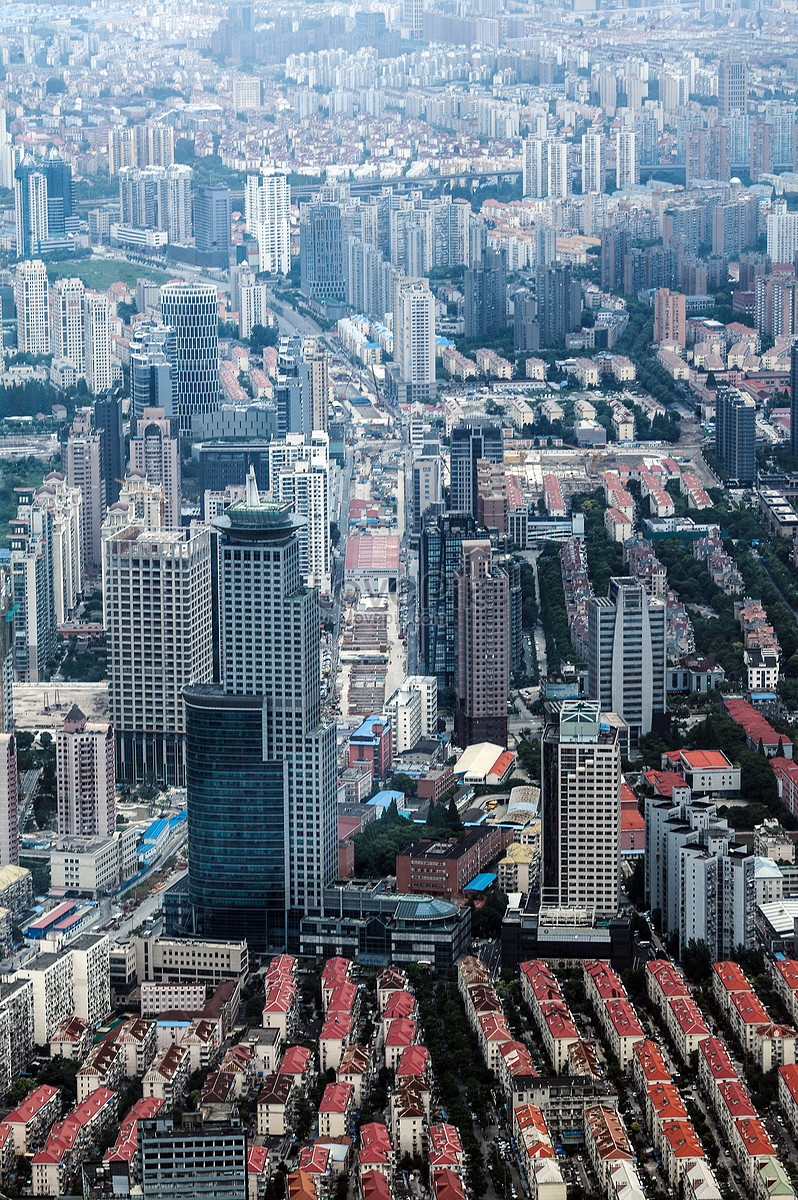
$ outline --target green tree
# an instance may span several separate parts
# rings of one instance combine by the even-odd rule
[[[693,982],[703,984],[709,976],[712,965],[712,956],[709,948],[705,942],[694,939],[690,939],[682,950],[681,963],[687,978]]]

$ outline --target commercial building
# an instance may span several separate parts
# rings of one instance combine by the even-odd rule
[[[718,113],[720,118],[745,115],[747,110],[747,65],[744,57],[738,51],[722,56],[718,65]]]
[[[482,741],[494,741],[502,745],[507,744],[507,711],[510,677],[510,586],[508,577],[502,568],[493,562],[490,541],[467,541],[462,543],[463,565],[454,576],[457,642],[457,698],[455,714],[455,739],[463,747]]]
[[[110,321],[110,304],[107,296],[88,291],[83,298],[84,369],[88,388],[92,394],[98,395],[109,390],[113,382],[113,370],[111,356]]]
[[[219,374],[217,288],[212,284],[179,281],[168,283],[161,289],[161,306],[164,323],[173,329],[175,338],[175,360],[177,411],[174,415],[178,418],[180,433],[191,433],[191,419],[194,414],[205,415],[215,412],[219,405]]]
[[[602,712],[598,703],[589,701],[567,701],[548,707],[542,746],[541,829],[541,907],[582,910],[590,917],[612,917],[618,912],[621,827],[621,790],[620,749],[617,725]]]
[[[648,596],[643,585],[633,578],[611,577],[607,597],[591,597],[588,604],[588,696],[598,702],[602,711],[618,713],[628,728],[624,732],[624,753],[628,756],[636,753],[640,738],[649,733],[666,712],[666,606],[663,600]]]
[[[297,532],[300,549],[300,568],[302,576],[308,586],[318,586],[323,594],[329,592],[331,584],[331,552],[329,532],[329,440],[327,434],[320,431],[307,438],[300,434],[290,434],[282,441],[271,443],[269,447],[269,480],[274,499],[288,504],[303,521]]]
[[[158,530],[127,522],[120,528],[111,527],[103,541],[103,604],[108,646],[109,711],[116,738],[117,776],[120,783],[137,783],[152,777],[170,786],[183,786],[185,779],[185,714],[182,690],[187,684],[212,679],[211,548],[211,535],[207,529]]]
[[[223,267],[227,264],[231,245],[231,214],[232,206],[230,189],[223,187],[206,187],[198,188],[194,198],[193,217],[195,244],[198,256],[202,256],[202,261],[208,265]]]
[[[453,513],[467,513],[477,520],[479,495],[477,465],[481,460],[502,465],[504,454],[502,428],[485,418],[461,423],[452,429],[450,443],[450,508]]]
[[[168,419],[177,419],[177,345],[174,331],[170,326],[144,322],[139,322],[129,345],[130,371],[131,412],[133,419],[142,419],[145,408],[161,408]]]
[[[247,175],[244,196],[246,229],[258,242],[259,270],[263,272],[286,275],[290,269],[290,244],[289,227],[290,205],[290,187],[287,176],[275,173],[258,176],[253,174]]]
[[[65,835],[110,837],[116,829],[116,814],[113,728],[110,724],[88,721],[77,705],[73,705],[56,736],[56,766],[58,801],[58,833]]]
[[[462,541],[473,538],[477,531],[476,523],[470,512],[441,512],[441,506],[431,506],[423,517],[419,566],[418,611],[418,624],[420,658],[425,674],[436,676],[439,688],[456,686],[456,630],[454,592],[454,577],[463,560]]]
[[[229,928],[231,920],[261,945],[284,944],[287,911],[320,912],[324,886],[335,877],[337,862],[335,727],[322,722],[320,701],[319,622],[318,593],[301,585],[298,522],[286,504],[261,501],[253,472],[249,472],[245,497],[213,522],[219,533],[218,590],[220,687],[184,690],[190,713],[187,741],[187,780],[189,835],[189,892],[196,932]],[[238,802],[242,770],[248,771],[270,824],[254,824]],[[236,737],[235,708],[246,723],[247,739]],[[251,921],[252,897],[262,893],[265,898],[256,919]],[[212,736],[220,738],[219,752],[213,758],[208,750]],[[215,702],[218,713],[218,735],[213,735]]]
[[[137,1135],[140,1160],[140,1184],[144,1200],[174,1200],[177,1196],[207,1197],[211,1200],[248,1200],[247,1179],[247,1147],[246,1132],[238,1120],[227,1122],[205,1121],[199,1114],[186,1114],[177,1126],[172,1118],[160,1117],[139,1121]]]
[[[734,486],[747,486],[753,483],[756,474],[755,451],[755,427],[756,405],[751,397],[731,388],[719,388],[716,395],[716,417],[715,452],[727,475],[729,483]]]
[[[112,891],[135,875],[138,868],[137,854],[138,830],[132,825],[115,831],[110,837],[72,836],[57,840],[50,851],[51,886],[97,898],[103,894]]]

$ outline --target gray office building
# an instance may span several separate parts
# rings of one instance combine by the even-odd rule
[[[506,275],[503,255],[497,251],[487,251],[479,264],[466,269],[464,283],[464,332],[466,337],[497,337],[506,329]]]
[[[138,1143],[140,1159],[140,1181],[144,1200],[184,1200],[188,1195],[197,1200],[203,1196],[213,1200],[247,1200],[247,1155],[246,1134],[238,1119],[227,1122],[203,1121],[198,1114],[184,1114],[182,1123],[177,1126],[172,1118],[145,1119],[138,1123]]]
[[[346,295],[345,260],[344,246],[346,239],[342,209],[339,204],[323,202],[319,200],[302,206],[300,237],[301,291],[310,299],[344,303]]]
[[[191,418],[193,414],[214,412],[219,406],[220,383],[219,370],[217,290],[214,284],[179,281],[165,284],[161,291],[162,315],[165,323],[174,329],[176,342],[177,413],[181,433],[191,433]]]
[[[177,403],[177,373],[176,369],[177,347],[174,331],[171,327],[152,322],[137,326],[136,336],[130,343],[130,374],[131,408],[134,421],[141,418],[145,408],[154,407],[163,408],[166,418],[175,418]]]
[[[198,255],[203,256],[203,262],[211,265],[208,259],[213,259],[213,265],[227,266],[231,243],[231,196],[230,189],[222,187],[201,187],[194,199],[194,228],[195,244]]]

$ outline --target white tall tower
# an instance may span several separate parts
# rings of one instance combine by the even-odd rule
[[[290,504],[294,511],[305,520],[305,525],[298,530],[300,553],[300,570],[308,586],[317,586],[322,593],[329,593],[331,584],[330,572],[329,501],[329,466],[327,460],[320,455],[298,460],[278,471],[276,478],[270,475],[270,481],[275,498]]]
[[[582,136],[582,190],[583,194],[604,192],[604,180],[602,154],[602,141],[600,133],[589,133]]]
[[[85,372],[85,355],[83,325],[84,286],[81,280],[73,277],[56,280],[50,291],[50,324],[51,348],[54,358],[68,360],[80,375]]]
[[[260,271],[284,274],[290,271],[290,242],[289,227],[290,205],[290,187],[286,175],[275,174],[247,175],[245,190],[245,218],[247,231],[255,237],[258,243]]]
[[[84,297],[84,341],[85,371],[87,386],[92,393],[97,395],[111,388],[113,381],[111,360],[110,321],[110,305],[107,296],[94,293],[86,293]]]
[[[15,300],[17,312],[17,339],[19,351],[35,355],[47,355],[50,351],[49,317],[48,304],[48,282],[46,268],[43,261],[38,259],[21,263],[16,269]]]
[[[13,167],[13,158],[11,140],[7,126],[7,111],[0,106],[0,187],[7,189],[12,189],[14,184]]]
[[[412,387],[412,393],[407,397],[413,401],[435,393],[436,368],[435,355],[435,301],[426,279],[409,279],[399,274],[394,284],[393,321],[393,350],[394,362],[398,364],[400,381]]]
[[[570,193],[570,181],[568,169],[568,145],[564,139],[548,139],[548,197],[558,199],[565,199]]]
[[[620,190],[639,183],[639,170],[637,148],[637,131],[630,129],[619,129],[616,135],[616,186]]]
[[[543,137],[528,137],[523,144],[523,196],[538,197],[543,197],[547,194],[548,182],[548,159],[547,140]]]

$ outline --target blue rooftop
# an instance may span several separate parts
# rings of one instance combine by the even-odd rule
[[[396,801],[397,806],[405,800],[405,793],[393,790],[382,790],[367,802],[368,806],[385,808],[389,807],[392,801]]]
[[[375,714],[366,718],[358,728],[351,734],[350,741],[372,739],[376,739],[375,726],[380,725],[385,726],[389,724],[389,719],[384,717],[379,714]]]
[[[462,891],[485,891],[495,883],[497,879],[497,875],[492,873],[481,873],[469,884],[464,887]]]
[[[143,836],[142,841],[155,841],[163,834],[167,827],[168,823],[167,819],[156,819],[147,829]]]

